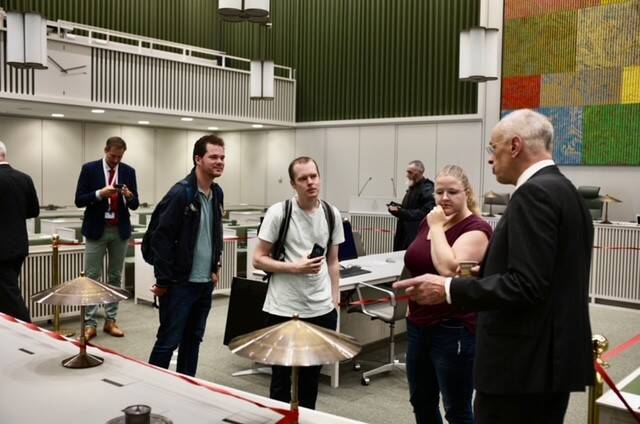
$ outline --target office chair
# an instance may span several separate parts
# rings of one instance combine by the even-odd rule
[[[591,214],[593,220],[600,220],[602,217],[603,203],[599,195],[600,187],[594,186],[579,186],[578,191],[581,195],[585,203]]]
[[[358,231],[353,231],[352,233],[357,253],[359,257],[365,256],[366,252],[362,238],[362,234]]]
[[[361,289],[365,287],[369,289],[379,291],[382,297],[390,297],[390,302],[379,303],[368,305],[361,305],[359,312],[371,317],[373,319],[380,319],[389,325],[390,332],[389,339],[389,351],[388,362],[377,368],[362,373],[361,384],[365,385],[369,385],[371,376],[396,369],[406,372],[406,365],[395,358],[395,322],[406,318],[408,303],[405,301],[396,302],[396,298],[398,294],[393,289],[389,289],[365,283],[359,283],[356,287],[359,300],[365,300]],[[357,361],[354,365],[354,369],[359,370],[360,366]]]

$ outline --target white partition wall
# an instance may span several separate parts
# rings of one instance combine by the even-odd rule
[[[392,180],[395,176],[396,146],[396,125],[384,125],[382,126],[369,126],[360,128],[359,176],[358,186],[364,196],[389,197],[393,197],[393,187]]]
[[[224,140],[225,146],[225,169],[223,175],[217,181],[224,191],[224,201],[225,205],[236,205],[241,203],[240,189],[241,173],[243,159],[242,156],[242,133],[225,133],[217,134]],[[188,160],[189,166],[192,167],[191,153],[189,153]],[[190,148],[193,149],[193,143]]]
[[[46,120],[42,122],[43,137],[42,150],[43,154],[42,169],[43,174],[41,203],[45,205],[52,204],[62,206],[74,204],[75,192],[83,156],[83,129],[81,123],[64,121],[50,121]]]
[[[42,121],[38,119],[19,119],[12,117],[0,117],[0,138],[5,144],[7,148],[7,159],[12,166],[30,175],[33,181],[40,200],[42,197],[42,145],[41,141],[42,137]]]
[[[267,150],[266,189],[266,201],[265,205],[270,205],[277,202],[291,197],[293,193],[288,174],[288,165],[295,157],[295,130],[284,130],[282,131],[269,131],[266,135]]]
[[[266,203],[266,185],[267,155],[266,132],[246,132],[242,134],[240,193],[241,202],[254,205],[262,205]]]
[[[463,168],[476,194],[480,193],[481,181],[481,164],[479,160],[482,156],[484,148],[482,144],[482,126],[481,122],[465,122],[463,123],[445,123],[437,125],[437,137],[436,174],[444,165],[451,164],[457,164]]]
[[[184,130],[160,129],[155,129],[155,199],[160,200],[171,186],[186,175],[187,163],[190,163],[190,155],[186,154],[187,134]]]
[[[433,181],[437,172],[436,167],[437,143],[437,124],[425,124],[423,125],[402,125],[398,127],[397,144],[396,185],[398,197],[402,198],[407,188],[406,182],[406,169],[409,162],[413,160],[419,160],[423,162],[425,166],[425,176]]]
[[[121,125],[113,124],[108,124],[86,123],[84,126],[84,162],[94,161],[103,157],[106,141],[109,137],[116,136],[122,137],[122,129]],[[126,163],[127,159],[125,154],[124,162]],[[78,175],[80,170],[78,166]]]
[[[345,127],[343,128],[330,128],[326,130],[327,142],[327,166],[326,172],[323,178],[326,196],[335,206],[344,211],[348,210],[350,196],[358,193],[358,186],[359,163],[357,159],[359,154],[359,127]]]
[[[122,126],[122,137],[125,141],[127,145],[127,149],[123,158],[123,162],[133,167],[136,172],[136,176],[138,193],[152,194],[155,193],[156,176],[155,163],[155,133],[154,128],[130,126]]]
[[[483,125],[480,121],[450,121],[437,123],[357,126],[238,132],[224,132],[219,134],[225,141],[226,163],[224,175],[218,180],[225,193],[225,204],[232,205],[242,203],[268,205],[291,195],[286,169],[293,156],[309,155],[318,161],[324,184],[322,196],[346,212],[349,198],[356,195],[368,177],[373,177],[362,196],[391,198],[393,194],[391,175],[396,179],[397,198],[402,198],[406,189],[404,171],[409,160],[420,159],[425,163],[428,176],[432,179],[442,165],[455,162],[465,169],[478,196],[491,189],[500,192],[512,192],[514,187],[497,184],[486,161],[482,137]],[[9,163],[32,177],[42,204],[73,205],[76,181],[83,163],[102,158],[106,138],[121,135],[129,146],[123,161],[134,166],[137,172],[141,202],[156,203],[174,182],[185,176],[192,166],[191,157],[194,142],[206,132],[93,123],[52,119],[47,120],[0,116],[0,139],[7,144]],[[570,167],[566,166],[561,169],[575,185],[599,185],[603,194],[610,194],[621,199],[623,203],[610,205],[609,218],[616,220],[632,220],[640,210],[640,197],[634,184],[640,177],[640,167]]]

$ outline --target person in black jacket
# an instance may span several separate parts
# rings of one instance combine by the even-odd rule
[[[394,251],[406,250],[409,245],[413,242],[418,232],[419,225],[422,220],[435,206],[434,193],[434,185],[432,181],[424,177],[425,168],[423,163],[417,159],[408,164],[406,172],[408,182],[410,186],[403,199],[401,206],[392,205],[387,208],[390,213],[398,218],[397,226],[393,246]]]
[[[0,141],[0,225],[2,225],[2,241],[0,245],[0,311],[27,322],[31,322],[29,312],[21,293],[18,280],[22,265],[28,253],[28,241],[26,225],[26,219],[39,216],[39,203],[37,195],[32,179],[26,174],[12,168],[6,160],[6,145]]]
[[[393,284],[397,288],[405,289],[418,304],[438,304],[446,302],[461,310],[478,311],[474,381],[476,391],[475,402],[475,422],[479,424],[523,423],[561,424],[563,420],[571,391],[582,391],[594,381],[594,372],[588,302],[589,279],[594,230],[591,216],[575,186],[563,175],[552,160],[553,128],[547,117],[527,109],[513,112],[503,118],[493,130],[488,148],[489,161],[498,182],[516,186],[506,211],[497,224],[478,278],[449,278],[428,274]]]
[[[151,249],[153,253],[156,283],[151,290],[159,298],[160,322],[156,341],[149,359],[149,363],[164,368],[168,368],[174,350],[179,347],[176,371],[193,377],[196,372],[200,344],[204,335],[207,318],[212,305],[212,292],[219,279],[220,261],[223,245],[222,215],[223,211],[223,190],[213,181],[223,174],[225,153],[223,140],[214,135],[205,135],[195,143],[193,154],[194,168],[186,178],[172,187],[160,203],[164,205],[151,240]]]

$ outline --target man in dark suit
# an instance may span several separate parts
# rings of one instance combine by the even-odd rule
[[[393,246],[394,251],[405,250],[414,240],[418,232],[420,222],[435,205],[434,192],[434,185],[432,181],[424,177],[425,168],[423,163],[417,159],[409,163],[406,170],[407,181],[410,185],[406,193],[400,206],[390,205],[387,210],[398,219]]]
[[[26,174],[12,168],[6,160],[6,145],[0,141],[0,224],[2,228],[2,241],[0,245],[0,311],[27,322],[31,322],[29,312],[21,293],[18,280],[22,265],[28,253],[28,241],[26,225],[26,219],[39,216],[39,203],[37,195],[32,179]]]
[[[573,183],[565,178],[551,159],[553,128],[545,116],[530,110],[518,110],[504,117],[494,129],[487,150],[494,173],[499,183],[514,184],[516,188],[505,212],[494,232],[479,278],[447,278],[428,274],[396,283],[395,287],[404,288],[419,304],[435,304],[447,302],[462,309],[478,311],[475,371],[475,419],[478,424],[519,423],[562,423],[571,391],[581,391],[593,383],[594,373],[588,305],[588,287],[593,235],[592,219]]]
[[[98,280],[102,273],[102,268],[105,252],[109,254],[109,265],[106,283],[119,286],[128,240],[131,234],[131,229],[129,209],[134,210],[139,207],[135,169],[121,162],[126,149],[126,142],[121,137],[110,137],[106,142],[104,158],[83,165],[78,181],[75,197],[76,207],[85,207],[82,233],[86,238],[85,261],[85,273],[87,277]],[[116,323],[118,303],[105,304],[105,319],[104,331],[116,337],[121,337],[125,334]],[[91,306],[86,308],[85,320],[86,324],[85,337],[87,341],[96,336],[97,322],[95,318],[98,306]]]

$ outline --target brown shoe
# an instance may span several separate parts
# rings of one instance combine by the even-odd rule
[[[89,327],[85,327],[84,333],[85,343],[88,342],[95,337],[96,337],[97,333],[96,328],[91,326],[87,326]]]
[[[122,337],[124,336],[124,332],[118,327],[115,321],[116,320],[107,320],[105,323],[103,330],[104,332],[109,334],[115,337]]]

